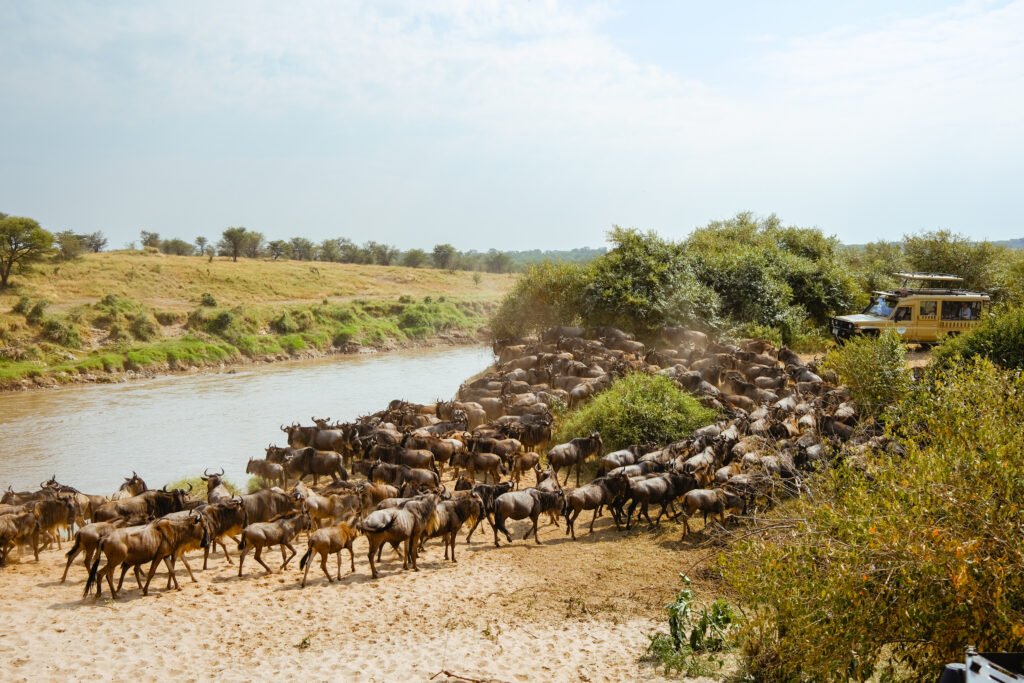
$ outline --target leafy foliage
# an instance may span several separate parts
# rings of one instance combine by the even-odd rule
[[[720,559],[727,583],[751,609],[740,636],[752,677],[764,681],[803,680],[828,681],[863,680],[872,676],[891,681],[932,679],[945,662],[959,660],[967,643],[986,651],[1020,651],[1024,644],[1024,549],[1017,536],[1024,520],[1024,447],[1018,431],[1024,416],[1024,377],[1004,371],[985,360],[981,359],[940,372],[919,386],[894,408],[893,435],[903,443],[906,453],[897,459],[883,453],[869,454],[866,468],[843,465],[819,474],[811,483],[816,501],[797,500],[768,515],[761,536],[740,543]]]
[[[684,574],[679,574],[685,586],[666,607],[669,624],[669,633],[658,633],[650,636],[647,657],[660,663],[668,675],[674,671],[687,676],[707,675],[712,673],[711,663],[722,663],[700,656],[707,653],[717,653],[728,649],[735,618],[731,607],[724,599],[715,599],[710,609],[703,607],[696,619],[693,608],[694,594],[690,587],[691,580]]]
[[[580,409],[570,413],[557,429],[556,440],[563,442],[596,431],[601,433],[605,449],[610,451],[645,442],[668,443],[690,435],[694,429],[710,424],[716,416],[714,411],[703,406],[692,396],[679,388],[673,381],[664,376],[635,373],[619,379]]]
[[[892,330],[878,337],[858,336],[826,355],[822,367],[835,371],[841,383],[846,385],[858,407],[864,415],[879,417],[887,407],[895,403],[909,392],[911,378],[905,362],[906,350],[901,338]]]
[[[984,357],[1005,368],[1019,370],[1024,369],[1024,309],[1017,308],[1005,311],[965,334],[944,341],[935,352],[932,363],[937,367],[949,367],[962,360],[968,360],[978,357]]]
[[[969,289],[988,291],[994,284],[994,268],[1000,249],[987,241],[976,242],[963,235],[955,234],[945,230],[911,235],[905,235],[903,247],[906,259],[914,270],[923,272],[956,274],[964,279],[964,286]]]
[[[15,272],[23,272],[33,264],[41,261],[50,254],[53,244],[53,235],[40,227],[39,223],[33,219],[25,217],[2,215],[0,219],[0,290],[10,285],[10,276]]]
[[[571,324],[578,319],[582,306],[582,293],[587,277],[586,267],[575,264],[545,262],[529,266],[510,292],[505,297],[491,321],[491,332],[496,339],[511,338],[529,334],[557,324]]]
[[[651,231],[645,234],[633,229],[624,229],[617,226],[608,234],[614,248],[591,264],[582,295],[583,317],[590,325],[612,325],[643,334],[651,333],[667,325],[682,324],[695,325],[716,324],[718,315],[718,296],[697,280],[681,245],[660,238]]]

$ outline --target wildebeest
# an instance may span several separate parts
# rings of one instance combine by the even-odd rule
[[[466,523],[475,526],[477,522],[483,515],[483,501],[478,494],[472,493],[467,497],[442,501],[436,507],[434,519],[428,527],[427,537],[441,537],[445,547],[444,559],[449,559],[449,547],[451,550],[451,561],[456,563],[455,552],[456,535]]]
[[[287,461],[286,471],[295,474],[300,480],[306,476],[313,476],[314,485],[317,485],[320,476],[328,475],[334,480],[348,480],[349,476],[343,465],[343,459],[338,453],[331,451],[320,451],[310,447],[298,449],[291,459]]]
[[[245,473],[255,475],[268,482],[272,485],[286,487],[286,479],[285,468],[283,464],[271,462],[270,460],[249,458]]]
[[[240,551],[238,577],[242,576],[244,561],[250,547],[255,549],[254,559],[263,566],[268,574],[274,573],[262,559],[261,555],[264,548],[280,545],[283,562],[280,571],[284,570],[290,560],[297,554],[291,543],[300,531],[311,528],[311,521],[309,515],[304,511],[292,511],[277,517],[271,521],[253,523],[243,529],[241,540],[238,547]],[[292,552],[286,556],[286,549]]]
[[[133,518],[119,518],[106,522],[93,522],[80,528],[75,535],[75,541],[71,549],[66,553],[67,563],[61,579],[61,583],[65,582],[68,571],[76,556],[81,553],[85,552],[84,563],[87,573],[100,542],[115,529],[126,527],[143,525],[152,520],[147,516]]]
[[[102,593],[102,579],[106,578],[112,597],[116,598],[128,569],[133,567],[138,581],[138,567],[147,562],[152,562],[142,592],[147,596],[149,584],[159,562],[165,559],[171,579],[177,588],[177,582],[170,559],[178,550],[180,546],[197,537],[200,541],[200,545],[204,547],[208,540],[207,528],[201,515],[193,510],[183,519],[158,519],[144,526],[116,529],[100,542],[99,549],[93,562],[83,595],[87,595],[95,581],[97,597]],[[116,590],[112,579],[113,573],[119,565],[122,569]],[[106,557],[106,565],[99,569],[102,554]]]
[[[688,491],[684,496],[682,501],[683,511],[684,530],[683,539],[691,532],[688,522],[689,517],[696,511],[702,511],[705,527],[709,514],[718,514],[720,522],[724,523],[726,511],[740,512],[744,506],[743,501],[741,497],[723,488],[716,489],[696,489]]]
[[[119,500],[114,500],[101,506],[94,513],[93,521],[110,521],[118,517],[134,517],[142,515],[157,517],[183,510],[187,500],[187,492],[180,489],[169,491],[165,489],[158,490],[148,490],[135,496]]]
[[[341,581],[341,551],[346,549],[350,552],[351,572],[355,572],[353,542],[360,532],[345,520],[334,525],[316,530],[309,537],[307,550],[300,560],[300,569],[304,570],[301,587],[305,588],[309,569],[312,564],[312,556],[315,551],[321,558],[320,565],[329,582],[333,580],[327,568],[327,556],[335,553],[337,560],[337,579]]]
[[[30,544],[37,562],[39,558],[39,544],[40,526],[38,520],[32,512],[26,511],[19,513],[0,515],[0,565],[5,564],[11,550],[16,546]]]
[[[125,480],[118,489],[111,497],[112,501],[127,499],[140,494],[149,490],[144,480],[142,480],[134,470],[132,476],[124,478]]]
[[[572,439],[570,442],[554,446],[548,453],[548,462],[556,477],[560,468],[568,467],[564,484],[567,484],[569,475],[574,466],[576,470],[576,486],[579,486],[580,469],[583,462],[590,456],[599,455],[602,447],[602,440],[599,432],[593,432],[590,436]]]
[[[295,502],[292,496],[280,490],[272,488],[241,496],[248,523],[266,522],[295,508]]]
[[[519,520],[529,518],[532,522],[532,530],[528,530],[523,539],[528,538],[532,531],[536,543],[540,544],[537,532],[539,515],[546,512],[558,510],[564,499],[564,491],[547,492],[532,488],[521,491],[513,491],[503,494],[496,499],[494,505],[494,541],[496,548],[500,545],[498,539],[498,531],[503,532],[510,544],[512,540],[511,535],[505,526],[505,519]]]
[[[224,552],[225,559],[231,564],[231,560],[224,540],[224,536],[233,537],[240,533],[249,523],[243,497],[234,497],[228,500],[207,505],[201,510],[209,521],[210,531],[210,541],[204,550],[203,569],[207,569],[209,553],[216,548],[216,544],[220,544]]]
[[[207,485],[207,502],[210,504],[232,499],[232,494],[222,480],[224,473],[223,467],[221,473],[210,475],[206,469],[201,478]]]
[[[629,479],[626,496],[633,498],[626,515],[626,528],[630,529],[632,513],[639,505],[640,511],[638,518],[642,515],[653,526],[658,524],[668,508],[676,498],[693,489],[698,485],[696,481],[691,475],[674,472],[670,472],[652,476],[645,479]],[[660,504],[660,510],[656,520],[652,521],[648,513],[648,506],[652,503]]]
[[[440,478],[436,472],[429,470],[411,468],[405,465],[396,465],[376,461],[371,467],[367,477],[369,481],[384,483],[399,487],[403,486],[407,481],[433,489],[440,488]]]
[[[572,538],[576,539],[574,527],[577,518],[583,510],[594,510],[589,530],[592,534],[598,511],[601,506],[610,505],[616,497],[624,492],[627,484],[627,476],[620,474],[596,479],[589,484],[573,490],[566,495],[563,510],[567,525],[566,534],[571,534]],[[617,529],[620,523],[616,517],[615,522]]]
[[[517,487],[520,485],[521,477],[526,471],[534,470],[536,479],[534,484],[539,483],[539,470],[540,454],[531,451],[518,453],[512,456],[511,479],[515,481]]]
[[[414,571],[418,571],[416,560],[420,538],[427,526],[429,520],[433,514],[438,499],[436,495],[429,494],[407,502],[402,507],[381,509],[373,511],[356,526],[367,536],[369,543],[368,557],[373,578],[379,577],[373,557],[385,543],[397,544],[404,543],[403,570],[408,568],[411,562]]]

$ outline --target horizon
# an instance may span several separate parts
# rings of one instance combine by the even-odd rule
[[[114,250],[138,239],[141,229],[190,241],[240,224],[271,239],[348,237],[358,244],[372,240],[410,249],[449,243],[464,251],[600,248],[614,223],[681,240],[694,229],[744,211],[778,215],[784,224],[818,228],[851,246],[943,228],[978,241],[1020,239],[1024,228],[1012,224],[1022,173],[1024,106],[1024,0],[890,3],[869,0],[854,7],[804,7],[795,2],[706,7],[698,3],[549,1],[524,4],[444,2],[430,6],[396,0],[366,5],[322,3],[289,8],[263,3],[67,6],[52,1],[21,5],[4,14],[0,80],[7,95],[0,135],[7,159],[0,180],[0,211],[34,217],[49,231],[104,232]]]

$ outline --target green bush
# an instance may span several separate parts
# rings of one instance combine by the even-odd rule
[[[215,307],[218,305],[216,300],[211,293],[202,293],[200,300],[200,305],[206,307]]]
[[[168,490],[181,489],[188,490],[190,484],[193,487],[189,497],[205,500],[207,492],[207,483],[202,480],[201,476],[197,476],[189,477],[178,480],[167,485]],[[242,492],[235,484],[228,480],[222,478],[222,482],[233,496],[242,494]]]
[[[729,648],[735,617],[729,604],[724,599],[716,599],[709,609],[705,607],[701,609],[699,616],[695,616],[693,606],[694,594],[690,587],[690,580],[685,574],[679,574],[685,586],[666,607],[669,623],[669,633],[662,632],[649,636],[650,642],[645,658],[662,665],[667,676],[674,671],[687,676],[711,675],[714,671],[713,664],[721,669],[722,661],[713,657],[714,653],[719,653]]]
[[[26,316],[32,307],[32,301],[28,296],[22,295],[12,308],[12,312]]]
[[[40,299],[31,307],[26,315],[26,319],[29,323],[36,324],[42,322],[47,308],[49,304],[46,300]]]
[[[154,318],[149,313],[140,313],[133,318],[129,325],[129,329],[133,337],[141,341],[150,341],[159,337],[161,333],[159,326]]]
[[[937,373],[906,396],[891,413],[899,419],[891,434],[904,445],[905,454],[868,453],[866,468],[844,465],[822,472],[809,482],[816,500],[798,499],[761,519],[761,535],[751,535],[719,558],[727,583],[749,609],[740,636],[752,678],[765,681],[842,681],[851,680],[914,681],[934,678],[945,662],[961,660],[965,645],[974,644],[982,651],[1019,651],[1024,648],[1024,547],[1019,538],[1024,497],[1024,444],[1019,435],[1024,418],[1024,377],[980,360]]]
[[[911,374],[906,365],[906,351],[902,339],[892,330],[878,337],[868,336],[858,336],[827,354],[822,364],[823,368],[835,371],[841,383],[847,386],[861,413],[866,416],[880,417],[887,407],[894,404],[906,394],[910,386]]]
[[[279,334],[291,334],[299,331],[300,327],[288,311],[284,311],[271,320],[270,325],[271,330]]]
[[[933,363],[936,368],[948,367],[957,363],[957,358],[967,360],[977,357],[984,357],[1005,368],[1014,369],[1024,369],[1024,309],[1018,308],[1009,310],[987,321],[977,328],[963,335],[948,339],[939,346],[934,355]]]
[[[714,420],[716,412],[705,407],[665,376],[634,373],[617,380],[607,389],[581,408],[569,414],[556,431],[556,440],[562,442],[597,431],[601,432],[604,448],[608,451],[620,449],[632,444],[651,442],[666,444],[690,435],[694,429],[710,424]]]
[[[69,325],[56,318],[47,318],[43,321],[42,328],[42,334],[44,338],[56,344],[72,348],[81,348],[81,339],[77,330],[73,325]]]

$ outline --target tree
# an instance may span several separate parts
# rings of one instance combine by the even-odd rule
[[[84,249],[82,238],[69,230],[65,230],[55,234],[54,238],[56,242],[60,260],[69,261],[79,257]]]
[[[162,253],[173,255],[186,256],[195,254],[195,247],[190,243],[184,240],[177,238],[161,241],[160,249]]]
[[[504,273],[512,271],[512,260],[509,254],[492,249],[488,253],[484,260],[485,266],[488,272],[497,273]]]
[[[290,240],[290,244],[292,252],[292,257],[297,260],[304,261],[310,261],[314,260],[316,248],[313,242],[308,239],[300,237],[295,237]]]
[[[222,254],[231,256],[233,261],[237,262],[238,258],[246,244],[248,231],[245,227],[239,226],[227,228],[222,234],[222,238],[219,243],[219,247]]]
[[[37,221],[31,218],[5,215],[0,220],[0,290],[9,287],[9,279],[13,271],[23,272],[33,263],[41,261],[52,251],[53,241],[52,234],[41,228]]]
[[[339,262],[342,260],[338,240],[330,239],[324,239],[317,249],[317,257],[319,261],[334,262]]]
[[[429,257],[427,253],[421,249],[412,249],[402,253],[401,262],[403,266],[414,268],[418,268],[424,265],[427,261]]]
[[[151,247],[154,248],[159,248],[161,240],[159,233],[146,231],[140,231],[140,241],[143,248]]]
[[[292,252],[291,246],[287,241],[281,240],[274,240],[267,243],[267,250],[273,260],[278,260],[282,258],[288,259]]]
[[[98,253],[104,249],[107,245],[107,240],[101,231],[97,231],[92,233],[77,235],[85,247],[93,253]]]
[[[941,230],[913,235],[904,235],[904,252],[912,268],[920,272],[943,273],[953,274],[962,277],[966,288],[987,291],[993,283],[993,271],[1000,249],[986,241],[974,242],[964,235],[954,234],[946,230]]]
[[[400,252],[394,246],[378,243],[374,241],[369,241],[363,246],[370,258],[368,262],[386,266],[390,265],[397,259]]]
[[[195,239],[195,244],[198,250],[199,255],[201,256],[205,254],[208,241],[204,236],[200,236]]]
[[[433,250],[432,255],[432,260],[435,268],[442,269],[448,269],[452,266],[458,251],[450,244],[445,243],[436,245]]]
[[[262,255],[264,248],[264,234],[254,231],[247,232],[243,241],[242,250],[243,255],[249,258],[257,258]]]

